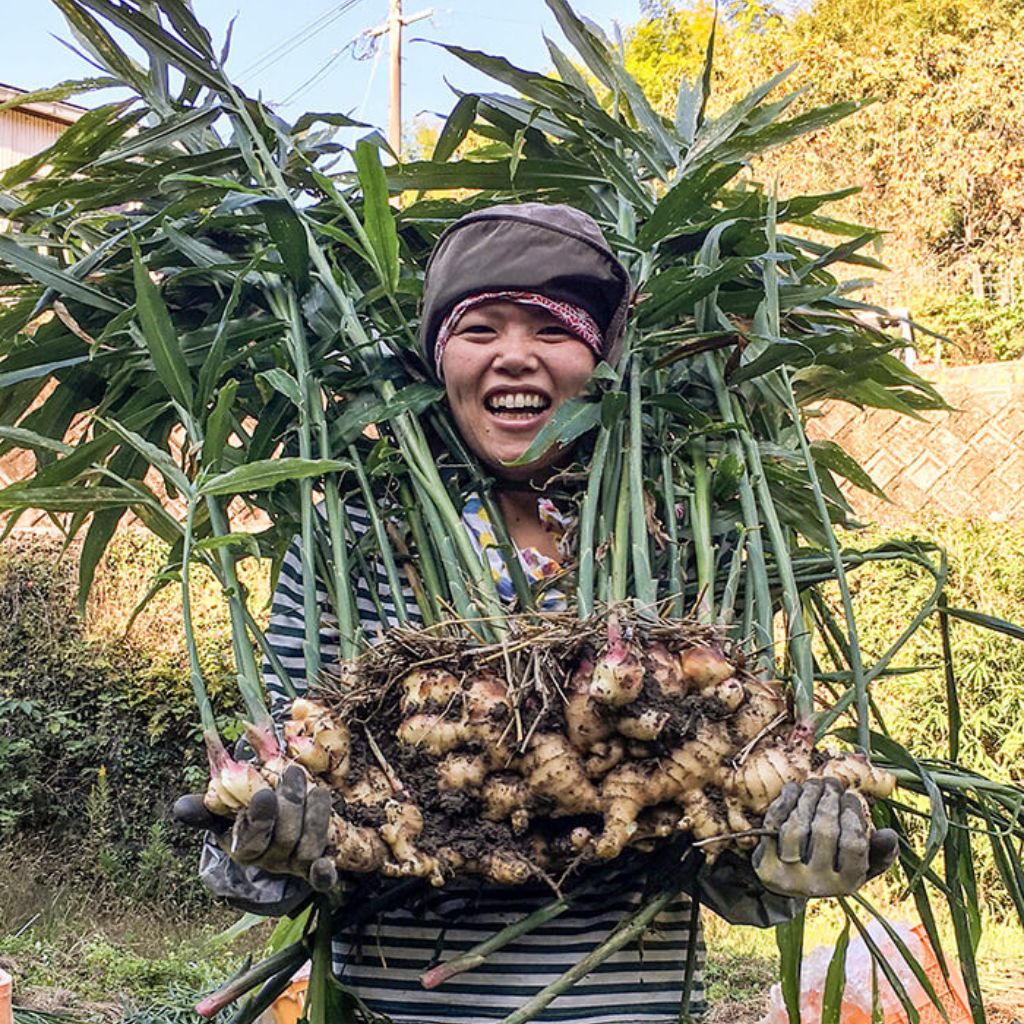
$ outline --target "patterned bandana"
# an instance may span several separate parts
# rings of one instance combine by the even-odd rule
[[[568,330],[588,346],[599,360],[604,357],[604,338],[596,321],[584,308],[565,302],[560,302],[538,293],[517,291],[478,292],[457,303],[442,321],[434,348],[435,368],[439,379],[443,379],[442,360],[446,345],[461,317],[470,310],[487,302],[501,300],[541,307],[548,311]]]

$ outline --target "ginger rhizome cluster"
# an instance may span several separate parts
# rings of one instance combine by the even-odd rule
[[[211,811],[232,814],[258,786],[274,785],[285,764],[297,763],[307,771],[310,785],[329,786],[335,795],[329,842],[337,867],[344,872],[423,877],[436,886],[458,876],[479,875],[495,883],[516,884],[536,876],[555,878],[577,865],[617,857],[628,847],[647,849],[684,832],[713,860],[725,848],[748,849],[757,843],[764,812],[789,781],[831,777],[865,798],[889,796],[895,779],[857,755],[823,753],[812,748],[812,729],[795,721],[783,684],[751,673],[741,653],[726,647],[711,629],[689,623],[628,624],[614,614],[580,628],[558,620],[520,628],[510,640],[487,648],[437,632],[394,630],[338,680],[294,702],[283,728],[283,747],[261,743],[258,763],[216,772],[206,800]]]

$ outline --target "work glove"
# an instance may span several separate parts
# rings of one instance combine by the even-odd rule
[[[847,791],[835,779],[812,779],[802,784],[788,783],[766,812],[763,825],[774,833],[761,839],[751,858],[751,864],[764,886],[773,892],[792,897],[815,897],[847,895],[857,890],[869,879],[887,870],[895,860],[899,836],[891,829],[874,830],[867,820],[862,799]]]
[[[337,884],[337,871],[332,859],[325,855],[332,804],[330,790],[320,786],[308,787],[305,774],[293,764],[284,770],[276,790],[262,789],[255,794],[249,806],[240,811],[233,822],[207,811],[201,794],[188,794],[178,799],[173,808],[173,817],[182,825],[210,830],[222,850],[234,861],[276,874],[288,874],[303,878],[317,891],[327,891]]]

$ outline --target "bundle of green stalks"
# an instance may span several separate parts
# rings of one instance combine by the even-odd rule
[[[874,797],[873,821],[899,831],[906,890],[948,968],[931,903],[936,893],[949,903],[975,1021],[986,1020],[974,962],[980,922],[973,866],[975,844],[989,843],[1014,910],[1024,919],[1024,790],[958,766],[959,715],[953,653],[946,649],[950,751],[918,758],[891,739],[870,693],[895,675],[899,650],[929,616],[959,616],[1019,638],[1019,626],[944,606],[945,555],[925,542],[842,549],[833,528],[855,526],[837,478],[877,491],[865,472],[835,444],[807,440],[805,410],[826,398],[905,412],[946,408],[935,390],[891,353],[901,342],[864,324],[833,266],[881,267],[866,251],[878,236],[823,212],[848,192],[784,198],[759,186],[747,172],[757,155],[857,111],[855,102],[799,112],[797,93],[779,95],[785,71],[715,118],[707,113],[713,42],[701,77],[683,86],[673,121],[654,113],[614,47],[561,0],[547,0],[577,58],[548,43],[557,78],[523,71],[498,57],[447,47],[513,93],[460,95],[429,160],[394,164],[380,136],[340,114],[310,113],[289,124],[230,83],[221,53],[183,0],[55,0],[102,77],[66,83],[19,100],[59,99],[118,83],[130,96],[88,112],[51,147],[2,175],[0,201],[12,230],[0,238],[0,446],[35,452],[35,476],[0,492],[10,529],[25,509],[45,509],[80,546],[83,601],[111,536],[129,511],[169,544],[169,563],[152,588],[180,585],[195,694],[211,762],[210,806],[230,816],[292,761],[337,790],[336,843],[347,883],[315,907],[298,939],[200,1004],[205,1015],[237,1001],[236,1023],[253,1020],[312,956],[310,1021],[364,1013],[330,978],[330,934],[338,921],[363,921],[413,887],[471,871],[502,882],[541,872],[557,887],[551,905],[424,978],[428,986],[461,971],[570,903],[572,865],[639,842],[670,849],[680,831],[715,850],[756,840],[760,815],[784,780],[829,772]],[[575,454],[554,487],[577,520],[577,555],[555,584],[569,596],[568,611],[552,617],[516,559],[486,472],[463,447],[414,339],[424,262],[442,229],[469,210],[515,199],[566,202],[594,215],[631,273],[639,292],[621,359],[598,367],[585,394],[559,408],[521,461],[559,444]],[[296,702],[279,735],[265,706],[258,656],[289,679],[259,627],[235,568],[242,557],[281,558],[294,536],[302,538],[306,675],[322,687]],[[219,737],[190,625],[190,572],[204,565],[224,586],[254,763],[234,761]],[[902,559],[933,575],[934,591],[890,648],[868,664],[860,647],[847,573],[866,562]],[[676,891],[662,890],[591,955],[505,1022],[526,1022],[569,985],[642,932]],[[460,521],[470,492],[483,500],[514,583],[515,602],[504,602]],[[360,628],[352,581],[383,567],[398,625],[376,647]],[[784,990],[796,1021],[802,921],[780,928]],[[340,666],[321,672],[319,578],[340,637]],[[269,514],[272,526],[257,534],[233,532],[229,510],[240,502]],[[446,805],[480,812],[477,837],[454,835]],[[877,955],[862,918],[875,910],[860,897],[842,907]],[[358,872],[410,876],[384,890],[359,884]],[[838,1017],[843,975],[839,956],[825,1001]],[[478,834],[499,827],[498,857],[481,857]],[[369,511],[371,530],[359,535],[348,517],[351,502]],[[878,967],[917,1019],[893,968],[879,954]],[[352,147],[337,142],[338,129],[367,135]],[[928,823],[923,847],[911,842],[918,818]],[[126,33],[145,65],[117,44]]]

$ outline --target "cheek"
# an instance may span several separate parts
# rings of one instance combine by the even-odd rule
[[[443,380],[448,402],[456,419],[461,421],[471,413],[471,409],[476,403],[476,389],[475,385],[479,376],[473,351],[466,351],[467,346],[458,344],[453,338],[446,349],[442,360]]]
[[[590,349],[578,342],[572,349],[560,354],[550,365],[552,376],[561,394],[568,397],[579,395],[584,389],[596,365],[596,359]]]

